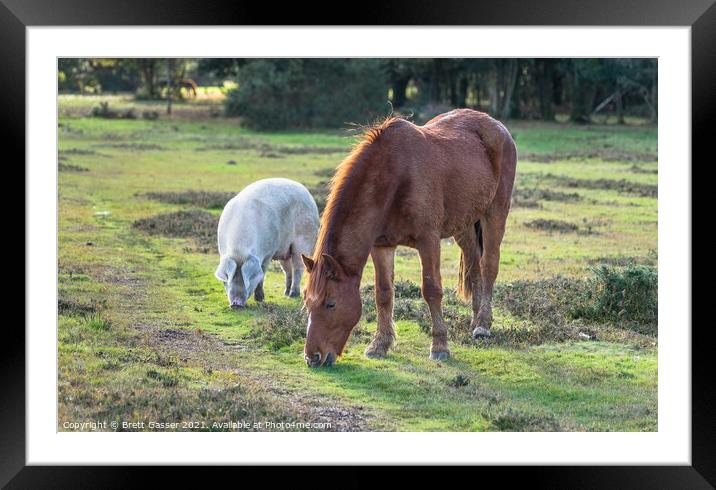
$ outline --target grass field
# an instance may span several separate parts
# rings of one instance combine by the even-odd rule
[[[427,360],[430,342],[424,326],[425,306],[413,290],[421,275],[417,254],[411,249],[398,249],[395,278],[402,283],[396,306],[398,341],[395,350],[384,360],[366,359],[362,353],[376,327],[370,305],[371,264],[364,273],[366,312],[337,365],[330,369],[308,370],[302,356],[304,320],[299,301],[283,297],[283,275],[275,263],[266,277],[266,304],[230,311],[222,285],[216,279],[215,222],[226,199],[256,179],[282,175],[306,184],[320,201],[331,172],[354,142],[347,131],[257,133],[241,128],[235,120],[209,116],[217,105],[208,97],[192,104],[177,104],[174,118],[141,119],[142,105],[121,97],[111,98],[111,107],[127,103],[139,108],[139,119],[101,119],[86,116],[103,97],[59,96],[59,244],[58,283],[59,430],[72,430],[63,423],[88,419],[135,423],[119,430],[287,430],[265,422],[311,424],[310,429],[414,431],[657,431],[657,321],[633,321],[619,314],[609,319],[574,314],[574,308],[596,285],[594,268],[604,264],[616,271],[657,265],[657,132],[655,127],[579,126],[521,122],[510,125],[520,153],[514,202],[503,245],[492,340],[473,343],[465,335],[466,308],[448,295],[446,317],[454,319],[450,360],[438,363]],[[448,239],[442,246],[444,287],[455,288],[459,248]],[[247,426],[226,426],[228,421],[246,421]]]

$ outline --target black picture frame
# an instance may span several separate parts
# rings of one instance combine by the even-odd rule
[[[199,2],[186,0],[158,1],[117,0],[0,0],[0,116],[5,154],[14,154],[16,162],[25,156],[25,63],[27,26],[200,25],[345,25],[349,19],[352,25],[444,25],[657,26],[691,26],[691,50],[692,86],[692,160],[703,159],[705,165],[716,117],[716,0],[692,0],[677,2],[665,0],[502,0],[498,2],[445,0],[438,2],[419,0],[353,5],[291,3],[271,4],[241,0]],[[692,329],[692,466],[536,467],[470,469],[472,476],[485,484],[494,478],[526,479],[531,487],[568,488],[712,488],[716,483],[716,453],[714,445],[716,399],[712,380],[711,345],[706,339],[707,330]],[[2,392],[0,399],[0,484],[9,488],[103,488],[126,487],[136,482],[147,483],[145,475],[125,467],[50,467],[26,466],[25,419],[25,332],[12,323],[13,329],[6,328],[0,365]],[[359,473],[358,469],[323,468],[320,475],[321,480],[341,485],[362,486],[372,485],[375,477]],[[161,468],[164,484],[176,481],[187,483],[190,476],[209,482],[214,481],[211,468]],[[317,473],[292,467],[284,478],[294,483],[316,481]],[[448,484],[443,471],[413,468],[410,473],[425,482],[432,477]],[[685,324],[679,327],[690,327],[691,312],[684,312]],[[278,473],[272,471],[271,483],[277,483]],[[684,171],[691,171],[685,161]]]

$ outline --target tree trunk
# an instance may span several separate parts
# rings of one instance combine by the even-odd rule
[[[167,61],[167,114],[171,116],[172,110],[172,103],[174,94],[173,90],[174,86],[173,84],[174,68],[174,59],[170,57]]]
[[[555,119],[554,106],[554,85],[553,81],[554,73],[554,61],[549,59],[536,60],[538,68],[537,73],[539,78],[538,89],[539,105],[542,119],[545,121],[552,121]]]
[[[156,95],[156,72],[155,74],[156,60],[154,59],[142,59],[140,61],[142,80],[147,94],[150,98],[154,98]]]
[[[441,60],[437,59],[433,60],[430,80],[429,103],[436,104],[440,102],[440,95],[441,91],[440,82],[440,76]]]
[[[505,89],[504,98],[500,114],[500,119],[508,119],[510,115],[511,105],[513,95],[516,83],[518,71],[518,62],[514,59],[510,59],[507,63],[505,77]]]
[[[499,69],[498,65],[499,61],[495,61],[488,74],[488,92],[490,113],[494,115],[498,114],[500,106],[499,105],[500,99],[499,78],[498,73]]]
[[[466,107],[467,94],[468,88],[468,78],[464,76],[459,79],[458,83],[458,87],[457,106],[460,107]]]
[[[406,101],[406,93],[407,87],[409,83],[410,78],[403,78],[399,79],[394,79],[391,85],[393,97],[392,98],[392,103],[394,107],[399,108],[404,106]]]
[[[591,122],[590,115],[595,93],[594,84],[588,80],[581,77],[577,69],[573,67],[569,76],[572,102],[570,117],[570,121],[581,124],[587,124]]]
[[[615,96],[615,107],[617,122],[619,124],[625,124],[624,114],[623,99],[621,91]]]
[[[657,123],[658,119],[658,80],[655,72],[653,79],[650,95],[651,101],[650,105],[651,115],[651,123]]]
[[[458,79],[452,74],[448,75],[448,83],[447,85],[449,89],[449,97],[450,103],[452,107],[458,107]]]

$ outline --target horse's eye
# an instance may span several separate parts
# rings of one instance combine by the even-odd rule
[[[335,308],[336,304],[335,300],[327,300],[325,304],[326,309],[331,309]]]

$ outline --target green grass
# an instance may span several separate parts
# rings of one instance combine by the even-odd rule
[[[502,249],[499,285],[508,293],[495,308],[495,332],[508,340],[489,343],[451,342],[452,359],[438,364],[427,359],[431,339],[408,313],[397,322],[398,344],[385,360],[366,359],[362,353],[376,327],[370,315],[361,322],[342,359],[331,369],[309,370],[303,360],[300,302],[283,296],[283,275],[274,263],[266,278],[266,307],[251,303],[241,312],[229,310],[223,288],[213,275],[218,259],[210,242],[146,232],[132,223],[164,213],[197,210],[219,217],[214,195],[194,194],[189,201],[176,197],[189,190],[234,193],[256,179],[282,175],[312,186],[326,179],[353,141],[351,133],[336,131],[258,133],[241,128],[236,121],[208,116],[212,104],[204,100],[179,104],[175,117],[156,120],[108,120],[84,117],[103,97],[60,96],[59,156],[63,164],[81,167],[87,171],[59,171],[59,421],[93,419],[128,421],[201,421],[200,427],[168,427],[172,430],[227,430],[210,423],[233,420],[332,423],[331,429],[422,431],[513,430],[657,431],[657,354],[655,329],[633,330],[627,322],[577,319],[527,313],[535,302],[548,313],[560,290],[541,296],[539,283],[560,276],[565,287],[594,278],[592,269],[600,264],[656,266],[657,230],[657,198],[603,186],[569,187],[568,181],[592,182],[604,179],[656,186],[656,161],[643,161],[656,153],[656,128],[518,123],[510,125],[520,152],[517,187],[538,189],[534,207],[513,207]],[[420,275],[419,261],[413,250],[400,248],[396,261],[396,280],[418,283]],[[445,287],[455,288],[459,249],[450,239],[442,246],[442,273]],[[529,226],[538,219],[570,223],[578,228],[563,232]],[[146,104],[118,96],[110,100],[111,108]],[[456,319],[470,313],[466,305],[451,305]],[[579,198],[547,200],[556,193],[578,194]],[[364,286],[373,282],[372,264],[364,272]],[[596,333],[596,340],[581,340],[579,332]],[[421,299],[409,299],[416,309],[423,308]]]

